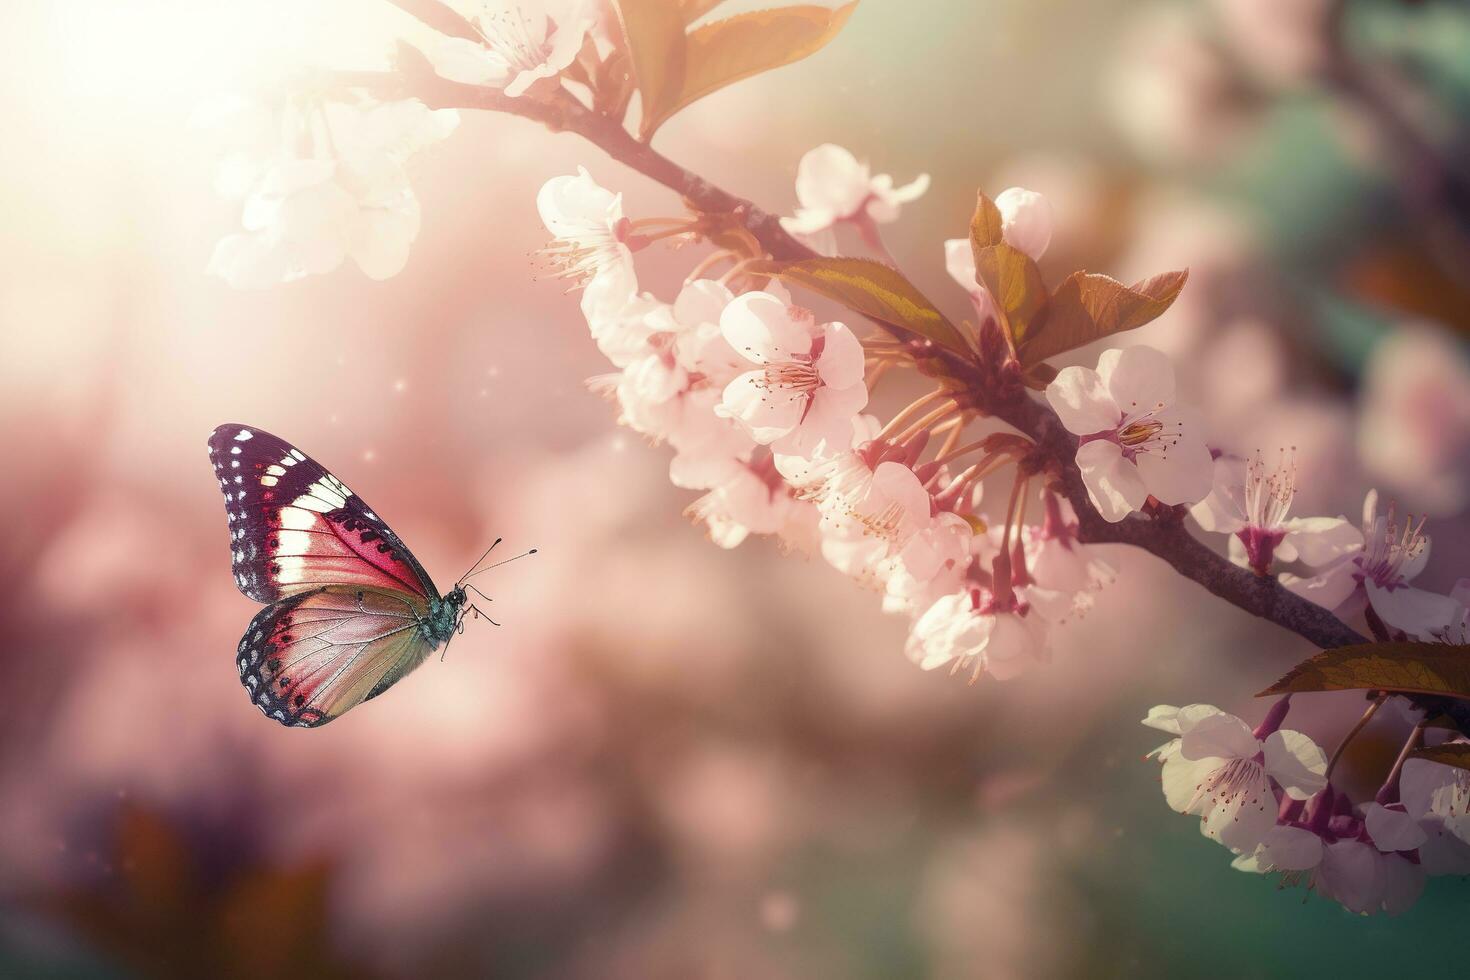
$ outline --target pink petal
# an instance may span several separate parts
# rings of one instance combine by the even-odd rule
[[[721,329],[726,339],[737,353],[758,364],[790,360],[808,355],[812,346],[814,324],[808,313],[805,317],[793,317],[793,307],[769,293],[757,291],[739,295],[724,310],[720,319]]]
[[[1127,416],[1157,411],[1173,404],[1175,399],[1175,380],[1172,365],[1167,356],[1152,347],[1140,345],[1122,349],[1109,349],[1099,356],[1097,371],[1119,409]]]
[[[824,384],[836,388],[847,388],[863,384],[865,373],[865,354],[862,344],[846,326],[838,321],[823,325],[824,345],[821,355],[816,359],[815,365]]]
[[[1136,457],[1135,462],[1139,474],[1149,493],[1165,504],[1193,504],[1205,498],[1210,492],[1213,480],[1213,462],[1204,441],[1186,434],[1165,453],[1143,452]]]
[[[1091,500],[1102,516],[1112,522],[1120,521],[1131,512],[1141,507],[1147,498],[1148,492],[1135,466],[1123,458],[1119,447],[1114,443],[1103,440],[1096,440],[1080,446],[1076,459]]]
[[[1046,397],[1066,428],[1075,435],[1085,435],[1114,430],[1121,420],[1122,414],[1097,372],[1078,366],[1071,366],[1062,369],[1046,389]]]

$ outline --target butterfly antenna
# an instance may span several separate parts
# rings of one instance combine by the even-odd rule
[[[497,537],[481,556],[477,560],[465,574],[458,580],[456,584],[464,581],[489,555],[501,542],[503,538]]]
[[[474,575],[496,568],[515,560],[533,555],[537,553],[538,549],[532,548],[526,552],[474,571],[466,575],[461,579],[461,583]]]

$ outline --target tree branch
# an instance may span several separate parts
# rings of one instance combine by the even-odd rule
[[[986,393],[975,398],[996,417],[1029,436],[1060,472],[1060,489],[1078,515],[1080,539],[1088,543],[1122,543],[1148,551],[1213,594],[1250,613],[1285,628],[1323,649],[1369,642],[1327,610],[1286,590],[1274,577],[1262,577],[1227,560],[1191,535],[1184,524],[1182,508],[1151,516],[1132,515],[1117,523],[1105,521],[1091,503],[1075,461],[1077,442],[1047,405],[1023,394],[998,403]],[[345,76],[341,80],[391,96],[417,98],[434,108],[480,109],[507,113],[538,121],[555,131],[576,132],[621,163],[679,194],[691,207],[703,213],[731,215],[745,227],[775,259],[790,261],[819,257],[781,228],[778,217],[690,172],[629,134],[619,121],[594,112],[561,91],[550,98],[509,98],[495,90],[443,80],[424,62],[423,71]],[[986,380],[977,365],[941,350],[924,340],[902,335],[917,361],[944,357],[946,374],[973,387]],[[1441,698],[1416,698],[1419,706],[1448,715],[1470,734],[1470,704]]]

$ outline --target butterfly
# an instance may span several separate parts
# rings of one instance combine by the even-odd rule
[[[484,615],[467,600],[467,590],[485,595],[466,581],[479,567],[501,539],[443,596],[405,544],[371,508],[325,468],[282,439],[253,427],[228,423],[215,429],[208,442],[210,459],[225,500],[235,582],[245,596],[266,606],[253,619],[239,643],[236,660],[240,678],[254,704],[268,717],[291,727],[318,727],[387,690],[458,633],[466,614]]]

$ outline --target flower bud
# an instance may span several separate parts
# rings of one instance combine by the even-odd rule
[[[1014,186],[1002,192],[994,201],[1002,217],[1002,234],[1006,243],[1039,261],[1048,248],[1053,232],[1053,217],[1051,207],[1045,198],[1038,193]]]

